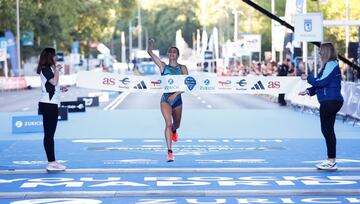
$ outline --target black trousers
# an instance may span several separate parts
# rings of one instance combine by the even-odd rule
[[[327,154],[328,158],[336,158],[336,137],[334,129],[334,126],[337,112],[340,110],[343,104],[343,101],[325,101],[320,103],[320,114],[321,130],[326,142],[327,150]]]
[[[45,103],[39,102],[39,110],[40,112],[43,116],[43,122],[44,136],[43,143],[47,158],[48,162],[56,161],[55,157],[54,142],[54,137],[57,125],[58,117],[58,105],[56,104]]]

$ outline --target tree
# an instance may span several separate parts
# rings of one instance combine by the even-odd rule
[[[346,20],[346,15],[345,0],[332,0],[324,4],[320,4],[320,12],[322,12],[325,20]],[[324,27],[324,41],[328,41],[334,43],[339,53],[344,54],[345,52],[345,26],[339,27]],[[349,20],[356,20],[360,19],[360,7],[358,6],[359,2],[358,0],[349,0],[349,5],[350,11]],[[350,41],[357,41],[360,39],[357,39],[358,27],[350,27]],[[317,8],[313,5],[309,10],[309,12],[316,12]],[[315,2],[311,3],[315,5]]]
[[[169,46],[175,45],[175,39],[176,31],[180,29],[183,31],[183,36],[185,40],[190,47],[192,46],[192,33],[196,32],[196,29],[200,27],[199,22],[196,16],[196,5],[197,0],[175,0],[173,1],[165,1],[152,4],[148,7],[144,8],[143,15],[143,26],[147,31],[150,37],[155,38],[156,42],[157,49],[159,49],[161,54],[165,55]],[[195,6],[188,6],[190,5],[195,5]]]

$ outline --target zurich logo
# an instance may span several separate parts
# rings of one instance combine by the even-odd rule
[[[311,32],[312,30],[312,19],[305,19],[304,22],[304,31],[307,32]]]
[[[174,82],[174,80],[170,78],[168,81],[168,82],[171,86]]]
[[[19,128],[23,126],[23,122],[21,121],[16,121],[15,125],[18,129]]]
[[[208,86],[210,84],[210,80],[208,79],[207,78],[204,82],[204,84]]]

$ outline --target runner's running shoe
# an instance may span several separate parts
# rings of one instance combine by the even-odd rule
[[[167,162],[173,162],[175,158],[174,159],[173,153],[169,152],[167,158]]]
[[[177,142],[178,138],[178,135],[176,131],[174,132],[172,132],[172,141]]]
[[[316,164],[317,169],[322,170],[333,170],[333,171],[337,170],[337,166],[336,162],[331,162],[327,160],[325,161],[324,161],[318,164]]]

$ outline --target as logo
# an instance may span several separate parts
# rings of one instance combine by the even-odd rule
[[[269,81],[268,84],[268,88],[273,88],[277,89],[280,88],[280,81]]]
[[[105,85],[115,85],[115,79],[114,78],[110,78],[104,77],[106,78],[103,78],[102,84]]]

